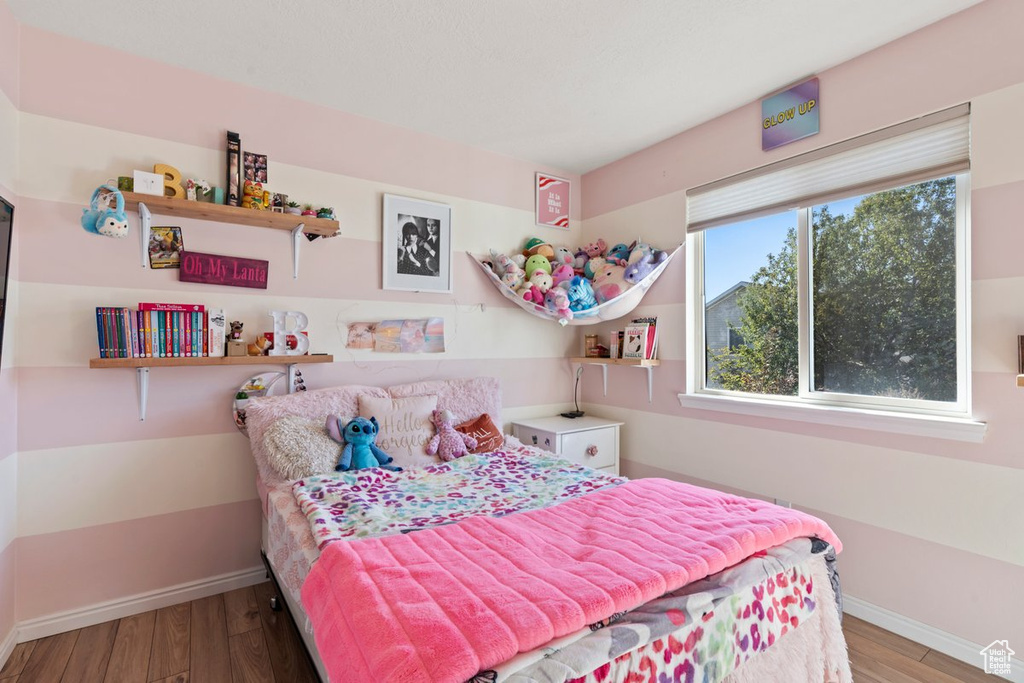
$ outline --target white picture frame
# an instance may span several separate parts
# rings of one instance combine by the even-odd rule
[[[535,222],[538,227],[545,227],[570,230],[571,203],[571,180],[546,173],[535,172]]]
[[[451,209],[449,205],[394,195],[384,194],[383,199],[382,226],[382,289],[390,290],[452,293],[452,270]]]

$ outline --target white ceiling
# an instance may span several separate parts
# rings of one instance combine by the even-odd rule
[[[978,0],[537,0],[174,0],[6,0],[18,19],[26,24],[108,46],[537,163],[582,173],[613,161],[966,8]]]

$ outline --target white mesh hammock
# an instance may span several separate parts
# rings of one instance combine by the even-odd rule
[[[674,250],[642,280],[618,296],[595,307],[574,313],[571,319],[561,316],[557,312],[540,305],[524,300],[511,289],[502,283],[495,273],[470,252],[467,253],[503,296],[534,316],[555,321],[562,325],[589,325],[620,318],[628,314],[638,306],[646,292],[684,246],[681,245]]]

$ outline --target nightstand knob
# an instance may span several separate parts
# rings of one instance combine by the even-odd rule
[[[586,454],[592,457],[598,455],[598,447],[595,445],[590,445],[586,450]]]

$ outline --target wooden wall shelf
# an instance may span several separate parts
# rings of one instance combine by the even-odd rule
[[[641,359],[608,358],[596,357],[574,357],[569,360],[577,364],[607,365],[615,365],[641,367],[655,367],[660,365],[660,360],[654,359],[645,360]]]
[[[609,365],[623,366],[640,368],[647,370],[648,402],[653,403],[653,382],[652,369],[660,365],[660,361],[656,359],[638,359],[590,357],[572,357],[568,360],[573,364],[590,365],[598,365],[602,367],[604,396],[607,396],[607,369]]]
[[[315,355],[289,356],[257,356],[211,357],[141,358],[118,358],[110,359],[94,358],[90,360],[90,368],[135,368],[160,367],[205,366],[242,365],[279,365],[327,363],[333,363],[333,355],[321,354]]]
[[[165,215],[291,231],[299,224],[303,225],[302,232],[326,236],[332,236],[339,232],[339,223],[335,220],[267,211],[261,211],[231,206],[128,192],[123,192],[126,208],[136,209],[141,201],[154,213]]]
[[[129,192],[124,192],[125,207],[138,209],[140,220],[139,228],[141,268],[149,268],[149,236],[152,223],[152,213],[171,216],[275,229],[289,232],[291,236],[293,263],[293,278],[298,279],[300,246],[302,233],[324,236],[333,236],[339,233],[339,224],[336,220],[250,209],[224,205]]]
[[[158,358],[124,358],[108,359],[96,358],[90,359],[89,367],[95,369],[136,368],[138,393],[139,417],[140,421],[145,421],[148,399],[149,371],[150,367],[222,366],[271,365],[287,365],[287,380],[290,393],[295,385],[295,365],[306,364],[333,363],[333,356],[326,354],[319,355],[283,356],[198,357]]]

